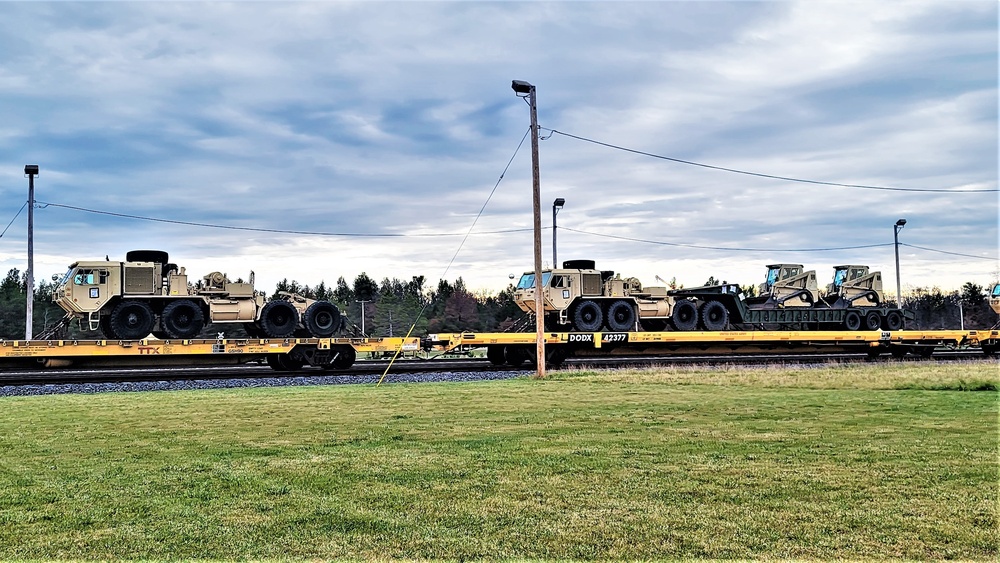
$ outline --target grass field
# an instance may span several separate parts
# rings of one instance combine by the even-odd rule
[[[813,368],[635,370],[616,372],[561,371],[544,381],[528,379],[459,384],[402,384],[0,398],[0,559],[318,559],[641,559],[704,558],[887,559],[998,558],[998,364],[879,363],[874,365]]]

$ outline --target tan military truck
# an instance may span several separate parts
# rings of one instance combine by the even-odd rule
[[[641,327],[645,330],[664,330],[670,318],[672,301],[667,296],[667,287],[644,287],[636,277],[623,278],[611,271],[597,270],[593,260],[572,260],[563,262],[562,268],[543,270],[542,275],[542,296],[547,330],[572,330],[584,332],[593,332],[605,330],[616,332],[634,331]],[[514,298],[519,308],[528,313],[535,313],[535,272],[525,272],[515,288]]]
[[[133,340],[153,336],[166,339],[190,339],[199,334],[206,325],[217,323],[241,323],[251,336],[281,338],[295,336],[330,337],[342,326],[340,310],[331,302],[308,299],[296,294],[284,293],[276,299],[268,299],[264,293],[254,289],[252,271],[248,283],[230,281],[224,273],[214,272],[206,275],[196,284],[189,283],[185,269],[169,262],[168,253],[156,250],[135,250],[127,253],[125,261],[75,261],[58,283],[52,298],[67,314],[66,321],[79,320],[82,330],[99,330],[109,339]]]

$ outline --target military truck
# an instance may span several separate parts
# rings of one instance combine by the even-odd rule
[[[199,334],[207,324],[241,323],[250,336],[280,338],[296,336],[313,337],[329,337],[341,328],[342,318],[337,306],[327,301],[319,301],[284,292],[273,300],[254,288],[254,273],[250,273],[249,282],[233,282],[222,272],[211,272],[195,284],[189,283],[185,269],[169,262],[168,252],[153,250],[136,250],[126,253],[126,261],[75,261],[58,282],[53,299],[67,314],[65,321],[79,320],[82,330],[100,331],[109,339],[135,340],[150,336],[166,339],[190,339]]]
[[[670,319],[672,301],[667,295],[667,287],[644,287],[636,277],[623,278],[612,271],[597,269],[594,260],[571,260],[563,262],[562,267],[542,271],[542,295],[546,329],[591,332],[606,330],[616,332],[633,331],[640,327],[646,330],[665,330]],[[514,299],[520,309],[528,313],[535,313],[535,272],[526,272],[521,277],[515,289]]]
[[[728,284],[671,290],[667,294],[675,300],[672,324],[679,330],[726,330],[730,328],[756,329],[843,330],[901,330],[906,319],[913,317],[911,313],[883,304],[881,277],[880,272],[870,272],[867,266],[848,265],[835,267],[834,280],[827,288],[827,293],[820,295],[814,270],[805,271],[801,264],[769,264],[766,281],[760,285],[758,296],[746,297],[739,285]]]

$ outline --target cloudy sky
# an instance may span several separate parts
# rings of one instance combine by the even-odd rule
[[[163,249],[194,278],[219,269],[236,278],[255,270],[258,286],[270,291],[282,277],[313,285],[357,276],[465,279],[469,288],[496,291],[533,265],[530,146],[528,105],[511,91],[511,79],[530,81],[537,86],[544,259],[551,264],[552,200],[566,198],[558,219],[558,260],[585,258],[653,285],[658,277],[692,286],[712,276],[746,284],[762,281],[766,263],[805,263],[826,284],[835,264],[862,263],[883,271],[887,290],[894,289],[893,223],[904,217],[900,253],[903,287],[956,288],[967,280],[986,285],[998,276],[998,3],[992,0],[936,2],[623,2],[2,3],[0,13],[0,191],[0,269],[27,268],[26,164],[36,164],[35,278],[46,279],[78,259],[122,259],[129,249]],[[751,172],[868,188],[798,182],[729,172],[667,159]]]

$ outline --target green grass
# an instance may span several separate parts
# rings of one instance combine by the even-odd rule
[[[933,365],[904,363],[862,367],[636,370],[613,372],[563,371],[544,381],[525,379],[484,383],[321,387],[0,398],[0,559],[259,559],[263,558],[438,559],[662,559],[666,558],[833,559],[995,559],[998,555],[998,394],[966,391],[1000,380],[996,363]]]

